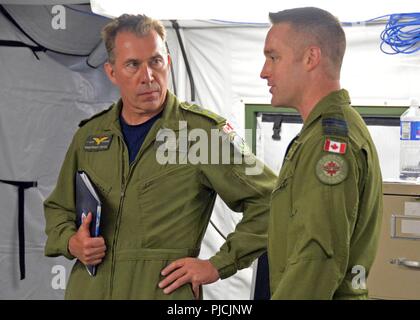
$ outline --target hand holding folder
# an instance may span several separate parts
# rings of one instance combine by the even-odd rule
[[[100,230],[101,202],[98,195],[95,190],[94,186],[85,172],[77,172],[75,177],[76,195],[76,223],[78,227],[82,226],[82,230],[78,229],[84,236],[95,237],[99,237]],[[86,265],[87,270],[91,276],[95,276],[97,267],[96,265]],[[87,217],[90,212],[92,217],[89,222],[89,229],[84,230],[85,226],[83,222]]]

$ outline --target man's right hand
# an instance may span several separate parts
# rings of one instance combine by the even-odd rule
[[[96,265],[102,262],[102,260],[105,255],[106,248],[104,239],[102,236],[96,237],[90,237],[89,225],[92,220],[92,214],[89,212],[86,218],[82,222],[77,232],[69,239],[68,248],[70,253],[81,261],[84,265]]]

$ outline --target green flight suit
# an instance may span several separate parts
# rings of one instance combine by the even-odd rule
[[[98,267],[96,277],[89,276],[84,266],[78,260],[74,265],[66,288],[66,299],[194,299],[190,284],[184,285],[171,294],[165,295],[158,285],[162,278],[160,271],[172,261],[180,258],[197,256],[218,194],[233,211],[243,212],[243,217],[217,254],[210,259],[222,278],[230,276],[240,269],[248,266],[266,249],[270,194],[275,184],[276,176],[265,167],[261,174],[252,176],[246,174],[247,164],[207,164],[175,163],[159,164],[155,153],[161,144],[157,140],[160,129],[171,130],[179,136],[184,129],[204,129],[209,135],[212,128],[223,128],[227,120],[197,106],[179,102],[175,96],[168,92],[162,117],[156,121],[147,136],[135,160],[129,166],[129,155],[119,124],[121,101],[107,110],[85,122],[75,135],[67,153],[54,191],[45,202],[46,232],[48,236],[44,254],[52,257],[62,255],[70,259],[74,258],[68,251],[68,239],[76,232],[75,217],[75,197],[74,178],[77,170],[85,171],[98,189],[103,203],[101,219],[101,232],[107,247],[105,258]],[[185,160],[187,150],[180,144],[172,143],[167,152]],[[188,127],[179,126],[179,121],[186,122]],[[243,149],[242,156],[247,154]]]
[[[272,299],[360,299],[367,298],[367,289],[363,288],[363,270],[367,276],[375,257],[379,235],[382,212],[382,179],[376,150],[364,121],[350,105],[350,100],[347,91],[339,90],[332,93],[322,99],[310,113],[296,139],[291,143],[279,175],[277,185],[272,194],[269,227],[268,253],[270,277],[270,288]]]

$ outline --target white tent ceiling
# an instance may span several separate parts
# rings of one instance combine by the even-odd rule
[[[361,21],[392,13],[411,12],[420,12],[420,1],[402,0],[398,1],[390,0],[373,0],[367,1],[363,0],[343,1],[321,0],[285,0],[281,1],[275,0],[263,0],[259,1],[251,0],[232,1],[220,0],[205,1],[187,0],[183,0],[171,1],[167,0],[152,2],[153,1],[111,0],[91,0],[92,11],[98,14],[110,17],[118,16],[123,13],[142,13],[157,19],[166,20],[174,19],[181,20],[209,20],[214,19],[235,22],[240,22],[267,23],[268,19],[268,12],[274,12],[285,9],[295,7],[316,6],[327,10],[334,14],[342,21]]]
[[[37,0],[0,0],[0,4],[19,4],[42,5],[91,3],[92,11],[100,15],[114,17],[124,13],[142,13],[161,20],[210,20],[214,19],[233,22],[268,23],[268,12],[273,12],[293,7],[316,6],[330,11],[342,21],[350,22],[355,21],[362,21],[389,14],[407,12],[420,12],[420,2],[409,0],[372,0],[368,1],[362,0],[344,1],[322,0],[284,0],[280,2],[276,0],[263,0],[259,1],[251,0],[232,1],[220,0],[205,1],[187,0],[163,0],[154,2],[141,0],[134,1],[130,0]]]
[[[89,0],[0,0],[0,4],[6,4],[23,5],[21,4],[28,5],[45,5],[66,4],[76,4],[89,3]]]

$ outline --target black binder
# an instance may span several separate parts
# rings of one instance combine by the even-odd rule
[[[86,173],[82,171],[77,171],[75,180],[76,196],[76,223],[78,228],[81,225],[82,221],[88,214],[90,211],[92,214],[92,220],[90,226],[90,237],[98,237],[100,229],[99,230],[100,224],[101,208],[102,204],[96,191],[93,184]],[[87,270],[91,276],[96,276],[96,266],[86,265]]]

